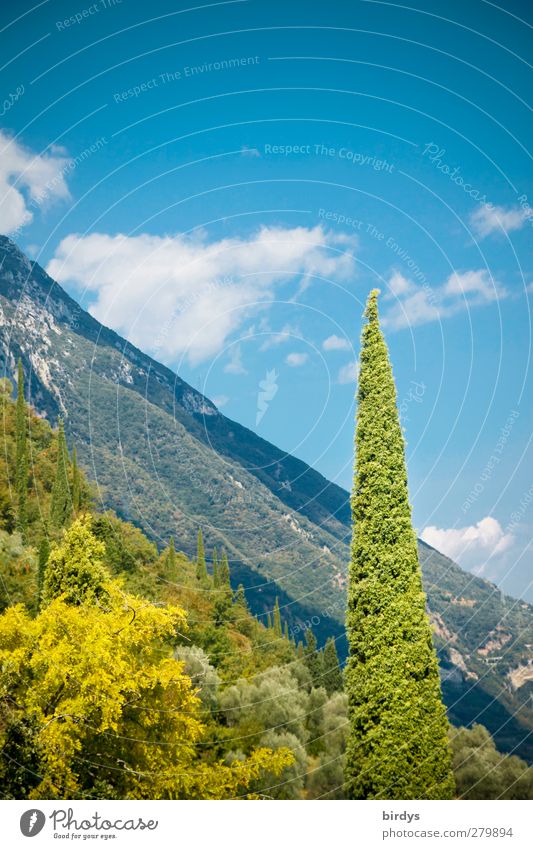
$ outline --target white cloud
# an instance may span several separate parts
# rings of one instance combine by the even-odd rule
[[[12,234],[32,221],[35,210],[55,200],[68,198],[69,194],[65,179],[65,174],[71,160],[64,156],[64,148],[52,148],[51,152],[37,155],[0,129],[0,233]]]
[[[526,206],[507,207],[499,206],[494,206],[490,204],[484,204],[471,214],[470,219],[470,224],[480,238],[484,238],[493,233],[506,234],[519,229],[523,226],[527,218],[533,214],[533,210]]]
[[[217,397],[212,399],[214,404],[217,408],[221,408],[227,405],[227,404],[230,400],[229,396],[225,395],[221,395]]]
[[[477,306],[488,304],[507,297],[508,293],[502,285],[493,280],[486,269],[461,272],[455,272],[450,275],[442,286],[432,287],[428,285],[418,285],[404,278],[395,271],[389,282],[389,287],[397,299],[383,317],[383,324],[394,329],[416,326],[447,318]],[[387,296],[387,300],[392,300],[392,294]]]
[[[307,362],[308,358],[308,353],[302,353],[292,352],[287,355],[285,362],[288,366],[293,367],[301,367]]]
[[[487,302],[494,301],[506,294],[504,290],[500,287],[497,288],[494,282],[490,277],[489,272],[485,270],[469,271],[462,273],[452,273],[442,288],[441,293],[443,298],[450,296],[475,295],[479,296],[482,301]]]
[[[322,344],[322,348],[326,351],[334,351],[338,350],[342,351],[351,350],[352,346],[347,338],[343,338],[333,334],[324,340]]]
[[[230,351],[228,363],[224,367],[224,372],[237,375],[246,374],[248,373],[242,362],[242,354],[240,345],[235,345]]]
[[[388,286],[390,293],[389,297],[394,296],[398,297],[406,294],[416,288],[414,283],[406,278],[398,271],[394,271],[388,282]]]
[[[459,563],[472,555],[479,559],[484,557],[488,559],[505,551],[513,544],[514,538],[512,534],[506,533],[497,520],[492,517],[485,517],[474,525],[461,528],[442,529],[434,526],[428,526],[421,532],[421,539]]]
[[[345,248],[351,244],[344,234],[333,234],[317,226],[313,228],[262,227],[248,238],[229,238],[209,243],[205,235],[193,239],[182,235],[158,237],[145,234],[132,237],[94,233],[86,237],[71,235],[63,239],[47,269],[48,273],[61,283],[69,283],[81,290],[85,289],[97,295],[90,311],[96,318],[126,336],[135,344],[148,351],[156,349],[159,356],[170,362],[184,353],[194,365],[221,351],[230,334],[261,309],[271,304],[277,289],[287,283],[317,275],[327,278],[348,279],[354,273],[354,258]]]
[[[245,145],[241,147],[241,156],[245,157],[254,158],[260,158],[261,154],[257,148],[250,148]]]
[[[261,352],[284,343],[295,337],[299,338],[303,337],[298,326],[287,323],[283,326],[281,330],[276,332],[271,331],[267,321],[262,320],[260,323],[261,332],[270,334],[260,347]]]
[[[343,385],[357,382],[359,364],[357,360],[349,363],[340,368],[337,378],[337,383]]]

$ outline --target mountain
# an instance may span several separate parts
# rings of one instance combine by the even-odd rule
[[[297,640],[310,623],[321,642],[331,633],[339,638],[339,653],[343,652],[345,583],[350,529],[349,494],[300,461],[222,415],[212,402],[174,374],[91,317],[36,263],[29,261],[9,238],[0,237],[0,363],[3,375],[13,378],[20,355],[27,376],[28,398],[37,411],[53,423],[63,415],[70,444],[76,443],[81,464],[96,483],[100,503],[140,527],[161,546],[173,535],[184,552],[194,554],[198,526],[203,528],[207,549],[224,546],[232,563],[232,581],[245,584],[250,604],[257,614],[272,608],[276,596]],[[492,733],[500,748],[533,761],[533,606],[502,595],[494,585],[466,573],[447,558],[420,541],[419,552],[441,666],[444,695],[452,721],[461,724],[481,721]]]

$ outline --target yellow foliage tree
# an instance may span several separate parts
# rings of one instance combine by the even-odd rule
[[[227,763],[202,761],[197,746],[204,730],[200,716],[200,703],[182,663],[170,655],[176,633],[186,628],[185,612],[178,606],[158,606],[122,591],[119,584],[106,578],[105,592],[95,594],[93,582],[88,581],[89,590],[84,596],[74,564],[79,562],[85,575],[90,573],[88,551],[97,554],[99,579],[106,574],[100,559],[103,555],[90,529],[90,519],[76,520],[66,532],[51,567],[57,579],[53,587],[64,590],[50,601],[33,620],[21,604],[6,610],[0,618],[0,743],[7,758],[13,750],[20,768],[25,769],[24,792],[31,798],[215,798],[220,799],[246,795],[247,788],[265,772],[276,775],[293,762],[289,750],[258,749],[245,759]],[[0,765],[0,781],[12,774],[12,763]]]

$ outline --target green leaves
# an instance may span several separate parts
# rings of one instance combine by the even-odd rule
[[[351,728],[345,766],[346,791],[350,798],[408,799],[451,798],[455,792],[447,740],[447,727],[429,621],[426,612],[415,534],[412,528],[402,434],[396,403],[396,392],[387,347],[379,325],[377,290],[371,291],[364,314],[369,321],[363,326],[355,443],[356,465],[351,503],[353,524],[347,618],[350,653],[345,678]]]

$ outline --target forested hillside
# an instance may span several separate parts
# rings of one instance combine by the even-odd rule
[[[326,480],[314,470],[227,418],[207,399],[166,368],[143,354],[83,311],[37,264],[29,261],[9,238],[0,237],[0,361],[3,375],[16,379],[18,357],[23,360],[28,400],[54,426],[62,415],[69,445],[76,444],[79,463],[93,479],[96,504],[139,526],[161,550],[173,535],[189,557],[195,556],[198,528],[203,527],[206,551],[224,547],[230,563],[233,589],[243,583],[250,608],[263,620],[278,598],[283,620],[298,640],[311,621],[320,646],[333,635],[341,660],[347,655],[344,627],[349,526],[348,493]],[[464,572],[445,556],[419,541],[419,555],[439,653],[444,695],[452,720],[461,723],[483,722],[503,749],[517,752],[533,763],[533,681],[531,646],[533,642],[533,607],[501,594],[494,585]],[[47,439],[43,422],[35,426],[36,439]]]
[[[319,651],[311,629],[298,640],[291,635],[278,603],[262,623],[250,613],[242,586],[233,589],[226,551],[207,551],[199,530],[196,557],[189,560],[172,538],[160,551],[140,530],[111,511],[98,512],[96,493],[77,466],[74,446],[67,446],[62,425],[54,431],[23,402],[13,400],[11,382],[2,380],[0,395],[4,450],[0,463],[0,738],[3,754],[0,763],[0,784],[4,798],[344,798],[343,760],[347,734],[346,700],[334,640]],[[471,731],[450,729],[458,792],[475,799],[506,794],[518,799],[533,795],[533,773],[520,758],[500,756],[487,732],[480,727]]]

